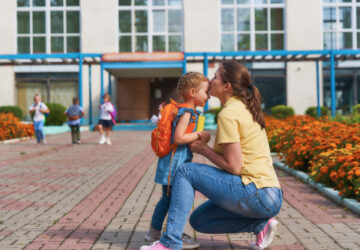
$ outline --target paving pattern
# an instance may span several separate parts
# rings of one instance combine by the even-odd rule
[[[161,187],[153,182],[156,166],[156,158],[149,147],[150,131],[138,131],[136,132],[113,132],[112,137],[113,146],[97,144],[98,134],[91,132],[82,132],[82,145],[71,145],[69,133],[47,136],[47,145],[37,145],[34,140],[22,141],[9,144],[0,144],[0,249],[137,249],[144,244],[144,236],[149,226],[153,210],[161,195]],[[276,236],[270,249],[360,249],[360,217],[335,204],[307,185],[281,171],[277,171],[284,193],[284,201],[281,211],[277,217],[280,222]],[[200,249],[248,249],[251,234],[237,234],[209,235],[196,232],[187,224],[186,232],[202,243]],[[206,200],[203,195],[196,193],[194,208]],[[205,158],[196,155],[193,161],[209,163]]]

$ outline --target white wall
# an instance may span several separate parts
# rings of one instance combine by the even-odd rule
[[[286,50],[319,50],[323,49],[322,28],[322,0],[305,0],[301,1],[287,0],[286,5]],[[317,105],[316,80],[316,66],[315,62],[289,62],[287,65],[287,105],[293,107],[297,114],[303,114],[308,107]],[[320,73],[320,93],[321,99],[320,103],[322,103],[322,77]],[[319,66],[321,70],[321,63]]]
[[[12,1],[0,1],[0,34],[2,34],[0,40],[0,54],[15,54],[16,52],[16,1],[14,0]],[[14,89],[15,84],[13,67],[9,66],[0,66],[0,106],[7,105],[15,105],[15,93]]]
[[[216,52],[220,51],[220,0],[184,0],[184,43],[184,47],[186,52]]]

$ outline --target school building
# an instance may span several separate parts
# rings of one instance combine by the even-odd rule
[[[109,92],[118,111],[118,119],[122,121],[147,120],[156,113],[159,103],[171,97],[176,98],[177,79],[186,71],[204,72],[211,78],[222,61],[235,59],[245,64],[250,70],[253,82],[260,90],[264,101],[263,106],[266,111],[277,104],[292,106],[298,114],[303,114],[308,106],[324,105],[330,107],[333,101],[336,112],[349,113],[352,106],[360,101],[360,87],[358,53],[351,52],[360,49],[360,0],[182,0],[0,0],[0,105],[19,105],[26,114],[35,93],[41,94],[43,101],[60,103],[69,106],[73,97],[79,96],[86,112],[85,123],[97,123],[102,93]],[[334,87],[331,91],[331,50],[343,50],[351,55],[336,54],[334,64]],[[300,51],[318,51],[315,61]],[[210,98],[209,108],[220,106],[217,98]],[[276,54],[277,51],[293,51],[293,54]]]

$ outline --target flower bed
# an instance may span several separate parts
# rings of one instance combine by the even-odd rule
[[[282,153],[286,163],[289,167],[309,173],[313,179],[334,188],[339,191],[339,196],[355,198],[360,200],[360,169],[359,165],[360,159],[360,124],[347,125],[336,121],[329,121],[326,117],[319,120],[308,116],[293,116],[281,121],[271,117],[266,117],[267,132],[270,145],[272,151]]]
[[[21,123],[20,119],[16,117],[11,113],[0,113],[0,141],[11,139],[15,138],[30,137],[34,135],[34,131],[33,124],[25,124]]]

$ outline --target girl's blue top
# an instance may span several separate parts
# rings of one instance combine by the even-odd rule
[[[171,165],[171,170],[170,185],[172,185],[175,175],[177,170],[180,165],[186,162],[191,162],[193,155],[187,143],[182,145],[178,145],[177,150],[175,151]],[[168,155],[167,155],[158,159],[157,170],[156,169],[155,182],[163,185],[168,185],[168,180],[172,150]],[[181,116],[186,112],[191,112],[191,119],[189,125],[192,121],[196,123],[194,131],[196,131],[200,111],[194,112],[194,110],[189,108],[179,108],[177,116],[173,119],[172,128],[171,143],[173,143],[173,139],[176,126]]]

